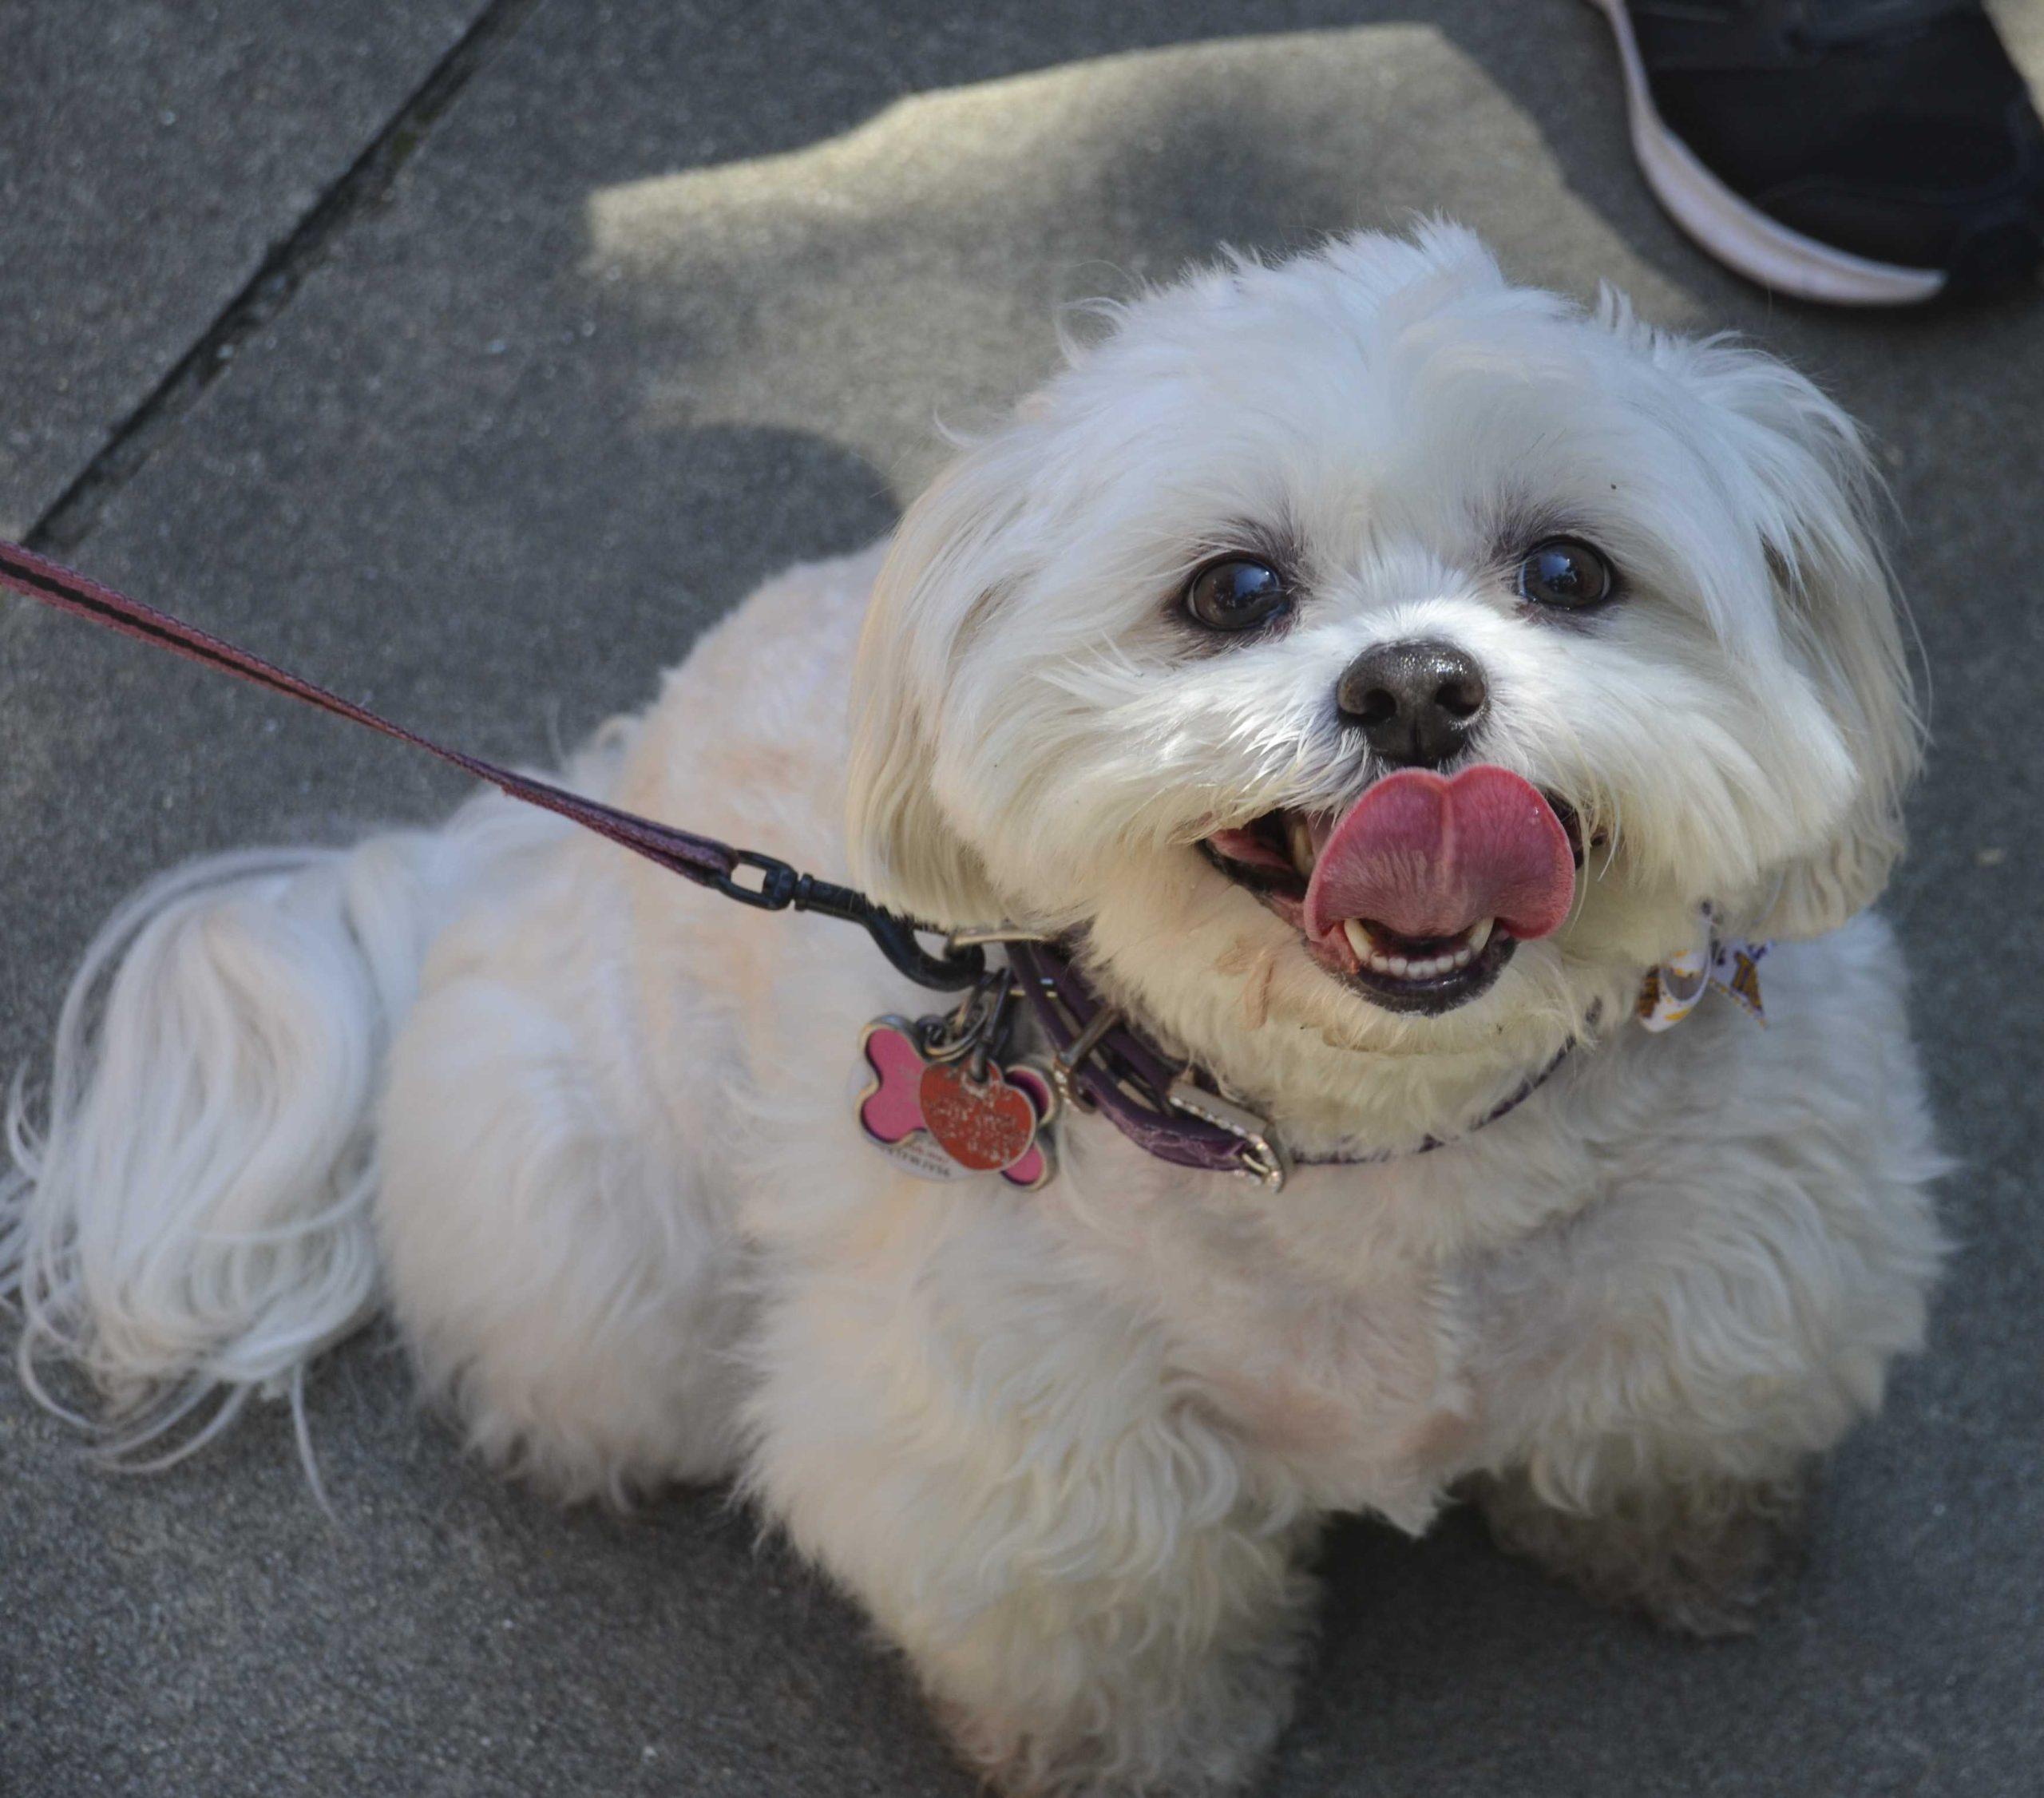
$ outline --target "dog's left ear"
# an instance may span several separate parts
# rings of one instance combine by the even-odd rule
[[[899,525],[877,579],[862,631],[853,677],[848,803],[849,852],[854,881],[884,905],[945,929],[1000,921],[1004,914],[983,865],[943,795],[944,736],[960,655],[1000,580],[995,566],[1000,537],[1016,503],[998,454],[985,446],[961,457],[911,505]]]
[[[1862,434],[1849,417],[1805,378],[1769,355],[1722,340],[1659,339],[1656,358],[1705,398],[1712,410],[1727,479],[1737,482],[1737,509],[1758,521],[1788,648],[1823,700],[1846,746],[1856,777],[1854,791],[1832,837],[1812,852],[1770,871],[1766,888],[1749,897],[1744,927],[1757,937],[1808,938],[1836,929],[1877,899],[1903,846],[1901,801],[1921,758],[1922,737],[1900,627],[1900,606],[1877,529],[1882,492]]]

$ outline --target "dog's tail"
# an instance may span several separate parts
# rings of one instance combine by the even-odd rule
[[[370,1123],[390,1035],[413,999],[428,945],[465,895],[513,854],[568,827],[494,795],[482,795],[442,830],[381,834],[351,849],[259,850],[208,857],[158,879],[121,907],[91,943],[61,1009],[49,1079],[46,1120],[37,1128],[18,1078],[6,1111],[11,1168],[0,1174],[0,1286],[21,1308],[20,1370],[31,1392],[67,1416],[42,1380],[40,1364],[58,1356],[79,1363],[105,1396],[107,1447],[129,1464],[164,1465],[211,1440],[258,1393],[289,1398],[310,1474],[302,1384],[310,1360],[364,1324],[375,1308],[378,1284],[370,1205],[375,1174]]]

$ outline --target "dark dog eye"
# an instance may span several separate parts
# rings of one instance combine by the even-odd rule
[[[1558,537],[1538,545],[1523,558],[1518,572],[1518,592],[1527,600],[1545,606],[1579,610],[1596,606],[1610,596],[1614,583],[1610,567],[1597,551],[1582,541]]]
[[[1193,576],[1185,592],[1184,609],[1198,624],[1213,631],[1232,632],[1246,630],[1266,622],[1286,608],[1289,598],[1280,575],[1266,564],[1245,558],[1232,558],[1208,564]]]

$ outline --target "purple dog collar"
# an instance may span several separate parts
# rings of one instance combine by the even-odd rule
[[[1463,1140],[1519,1107],[1556,1071],[1575,1045],[1567,1044],[1547,1065],[1464,1132],[1450,1139],[1428,1137],[1409,1152],[1383,1150],[1320,1157],[1292,1156],[1266,1119],[1215,1092],[1190,1064],[1175,1065],[1147,1039],[1100,1000],[1068,957],[1042,941],[1012,941],[1008,945],[1010,968],[1053,1052],[1051,1075],[1064,1102],[1077,1110],[1096,1111],[1147,1154],[1178,1166],[1253,1178],[1274,1191],[1281,1190],[1294,1166],[1365,1165],[1421,1154]]]

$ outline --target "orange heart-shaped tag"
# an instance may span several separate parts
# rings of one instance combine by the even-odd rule
[[[1028,1154],[1035,1140],[1038,1119],[1036,1108],[1025,1092],[1008,1083],[998,1067],[988,1065],[984,1079],[974,1080],[966,1063],[960,1062],[931,1063],[921,1075],[919,1095],[925,1125],[939,1145],[962,1166],[976,1172],[1004,1170]]]

